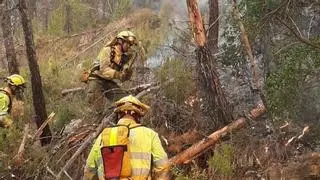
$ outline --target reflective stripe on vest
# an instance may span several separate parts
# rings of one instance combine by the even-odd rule
[[[149,176],[150,170],[149,168],[133,168],[132,171],[132,176],[147,176],[145,177]]]
[[[153,162],[155,166],[159,167],[162,166],[169,164],[168,163],[168,158],[163,158],[165,159],[160,159],[156,161]]]
[[[12,99],[10,94],[8,94],[10,93],[5,90],[1,88],[0,90],[0,94],[2,92],[9,97],[8,112],[6,113],[10,114],[11,113],[12,105]]]
[[[110,136],[109,143],[110,146],[116,145],[117,141],[117,137],[118,129],[116,128],[112,128],[110,132]]]
[[[137,159],[146,160],[150,161],[151,159],[151,154],[146,152],[130,152],[130,158],[133,159]]]

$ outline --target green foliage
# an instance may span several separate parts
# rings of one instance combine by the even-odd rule
[[[72,31],[75,32],[83,31],[83,30],[92,26],[94,21],[95,20],[91,18],[93,17],[88,16],[90,8],[89,5],[78,0],[72,0],[74,1],[70,1],[71,11],[71,23]],[[66,21],[65,2],[61,3],[59,7],[52,12],[51,19],[49,24],[48,33],[52,35],[63,35],[64,33],[64,26]]]
[[[222,34],[222,38],[224,39],[222,46],[221,44],[221,49],[225,50],[224,54],[221,59],[221,63],[228,66],[230,65],[237,66],[246,63],[245,55],[242,48],[240,38],[240,31],[239,31],[235,22],[230,16],[228,19],[229,24],[227,24]]]
[[[250,42],[254,42],[255,39],[259,34],[267,23],[265,19],[263,19],[266,14],[274,9],[278,8],[280,6],[281,2],[282,1],[276,0],[242,0],[239,5],[239,8],[242,14],[243,15],[242,20],[246,29]]]
[[[6,169],[8,166],[10,162],[10,161],[15,154],[18,149],[19,148],[17,144],[18,144],[20,143],[17,143],[21,141],[22,131],[14,126],[9,129],[0,128],[0,172]]]
[[[63,33],[63,28],[65,20],[64,14],[63,7],[59,7],[59,8],[54,10],[52,13],[51,18],[48,29],[48,33],[52,35],[62,35]]]
[[[231,176],[233,172],[232,162],[234,153],[234,150],[232,146],[227,144],[222,144],[224,145],[219,145],[214,152],[214,156],[209,159],[208,162],[209,166],[210,166],[219,172],[221,175],[226,176]]]
[[[175,180],[187,180],[191,179],[198,180],[207,180],[208,178],[208,176],[205,170],[203,170],[196,166],[193,166],[191,170],[187,172],[181,168],[175,167],[171,169],[171,173],[176,177]]]
[[[158,76],[161,82],[165,82],[169,79],[173,78],[174,82],[163,86],[164,95],[168,98],[180,104],[184,103],[184,102],[188,96],[189,97],[193,91],[194,86],[195,88],[195,83],[192,79],[192,75],[190,67],[187,67],[183,60],[178,59],[174,59],[170,60],[169,58],[163,65],[160,70],[158,74]]]
[[[132,1],[130,0],[120,0],[122,1],[118,1],[117,0],[116,5],[113,11],[112,15],[112,19],[114,20],[118,19],[123,16],[127,14],[129,12],[130,8],[132,5]]]
[[[75,116],[71,110],[70,110],[68,106],[62,106],[56,109],[57,113],[57,118],[55,122],[54,123],[55,128],[59,130],[63,128],[66,124],[70,123],[71,119],[73,119]]]
[[[268,10],[277,8],[280,5],[281,1],[277,0],[242,0],[239,6],[241,10],[245,12],[245,18],[251,25],[255,24],[259,22],[262,17],[263,19],[264,13],[262,12],[270,11]]]
[[[312,49],[308,46],[304,45],[297,45],[283,52],[276,57],[277,61],[275,62],[277,68],[272,72],[267,80],[267,87],[268,101],[269,107],[271,111],[274,116],[283,116],[289,113],[291,117],[297,117],[299,110],[301,107],[301,102],[303,101],[304,85],[304,81],[307,76],[311,76],[315,73],[319,72],[319,59],[320,53],[317,49]]]

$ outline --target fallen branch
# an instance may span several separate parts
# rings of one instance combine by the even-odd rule
[[[46,170],[53,176],[56,178],[57,177],[53,171],[47,166],[46,165]]]
[[[295,137],[290,138],[285,145],[286,147],[290,145],[291,143],[291,141],[292,143],[294,139],[295,140],[297,136],[293,136]]]
[[[304,128],[302,132],[303,133],[299,135],[298,138],[299,139],[300,139],[308,132],[309,132],[310,129],[309,126],[308,126],[304,127]]]
[[[289,139],[285,145],[287,147],[288,146],[293,142],[295,141],[293,140],[299,140],[308,132],[309,132],[310,129],[309,126],[308,126],[304,127],[304,128],[301,134],[298,136],[297,135],[292,137],[292,138]]]
[[[281,18],[276,17],[277,20],[289,30],[290,30],[290,31],[297,39],[303,43],[308,45],[314,48],[320,49],[320,45],[316,44],[312,42],[308,39],[302,36],[301,37],[297,31],[296,33],[296,30],[288,25],[285,21]]]
[[[27,141],[28,134],[29,128],[29,124],[26,124],[24,129],[24,133],[23,138],[18,151],[17,155],[13,158],[16,166],[22,165],[21,164],[23,161],[23,154],[25,150],[25,145]]]
[[[158,84],[160,83],[147,83],[149,84],[145,84],[139,85],[135,87],[131,88],[127,90],[124,90],[127,92],[132,94],[136,94],[142,91]],[[83,87],[77,87],[75,88],[67,89],[63,89],[61,92],[62,96],[64,96],[68,94],[73,93],[84,91],[87,88]],[[108,90],[103,93],[106,93],[114,91],[123,90],[120,88],[115,88]]]
[[[110,92],[116,92],[120,90],[121,91],[125,91],[126,93],[133,94],[138,94],[138,93],[147,89],[154,86],[158,85],[160,83],[147,83],[149,84],[145,84],[139,85],[135,87],[125,90],[121,88],[115,88],[105,91],[104,94],[106,94]]]
[[[189,148],[178,154],[170,159],[170,165],[175,165],[188,163],[189,162],[196,157],[203,153],[218,142],[221,138],[226,136],[227,134],[239,129],[241,129],[246,123],[248,119],[243,117],[236,120],[223,128],[216,131],[207,137],[203,139]],[[266,108],[263,104],[259,104],[255,109],[251,110],[248,116],[252,119],[256,119],[258,118],[266,112]]]
[[[285,121],[285,124],[281,126],[280,125],[280,130],[281,130],[289,126],[289,125],[288,121]]]
[[[78,88],[67,89],[63,89],[61,92],[62,96],[64,96],[70,93],[73,93],[83,91],[85,90],[85,87],[76,87]]]
[[[64,171],[63,171],[66,176],[67,176],[69,180],[73,180],[73,179],[66,171],[65,169]]]
[[[44,122],[43,123],[36,132],[33,138],[32,139],[33,141],[39,139],[40,135],[42,134],[43,130],[50,121],[52,121],[55,115],[55,114],[53,111],[48,117],[46,121]]]

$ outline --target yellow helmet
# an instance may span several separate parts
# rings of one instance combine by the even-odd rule
[[[115,113],[124,112],[133,111],[138,114],[142,117],[143,116],[147,113],[150,108],[149,106],[143,103],[133,96],[131,95],[124,97],[119,100],[120,101],[115,102],[116,107],[114,111]]]
[[[14,75],[11,75],[8,77],[6,79],[9,84],[15,86],[24,86],[26,82],[25,82],[24,78],[20,75],[16,74],[12,74]]]
[[[116,38],[125,39],[123,40],[129,41],[131,45],[136,44],[136,38],[135,34],[130,31],[124,31],[120,32],[119,34],[117,34]]]

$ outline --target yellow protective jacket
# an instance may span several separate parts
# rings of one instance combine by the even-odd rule
[[[151,129],[143,126],[131,129],[130,130],[129,138],[130,152],[130,159],[132,170],[132,177],[129,179],[135,180],[158,179],[166,179],[169,168],[169,164],[166,152],[164,151],[157,133]],[[84,172],[84,180],[93,180],[95,179],[104,180],[104,171],[102,158],[101,153],[101,144],[102,138],[100,134],[96,140],[89,154],[86,164]],[[138,125],[135,121],[131,119],[124,118],[119,120],[118,124],[125,125],[129,125],[129,127],[135,127]],[[157,177],[152,174],[158,175]]]
[[[122,55],[124,54],[126,55],[128,59],[122,68],[123,70],[131,68],[130,66],[136,58],[137,54],[134,50],[129,50],[129,52],[123,53],[121,49],[120,45],[108,45],[104,47],[103,47],[101,51],[99,53],[94,63],[95,64],[99,64],[100,66],[100,70],[97,70],[91,74],[96,75],[104,79],[108,80],[112,80],[116,78],[115,76],[115,72],[117,71],[114,66],[115,66],[113,62],[111,62],[111,54],[112,52],[114,56],[113,61],[119,63],[121,60]]]
[[[10,115],[11,108],[12,104],[10,95],[4,90],[2,89],[0,89],[0,127],[4,127],[6,128],[10,127],[13,122],[12,123],[12,119]]]

